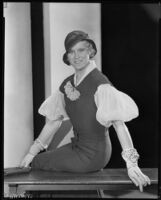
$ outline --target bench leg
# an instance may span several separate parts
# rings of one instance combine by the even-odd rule
[[[105,198],[105,197],[104,193],[102,189],[97,189],[98,197],[101,198]]]

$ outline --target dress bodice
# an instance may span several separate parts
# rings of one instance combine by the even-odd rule
[[[70,82],[74,88],[74,76],[75,75],[72,75],[63,81],[63,82],[60,87],[60,91],[64,94],[65,106],[66,111],[70,119],[73,126],[73,129],[75,133],[80,139],[84,139],[88,140],[103,138],[104,136],[105,131],[105,127],[100,124],[96,119],[96,114],[97,108],[94,99],[94,95],[96,91],[98,86],[101,84],[105,84],[110,83],[108,79],[96,68],[95,69],[91,71],[79,85],[75,87],[75,88],[80,94],[79,98],[75,100],[71,100],[67,95],[65,89],[66,84]]]

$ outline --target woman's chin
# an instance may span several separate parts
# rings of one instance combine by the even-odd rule
[[[80,62],[79,63],[75,62],[77,63],[73,63],[74,68],[76,68],[78,70],[84,69],[87,65],[88,67],[88,63],[84,63]]]
[[[85,66],[81,63],[74,63],[74,67],[77,69],[80,69],[84,67]]]

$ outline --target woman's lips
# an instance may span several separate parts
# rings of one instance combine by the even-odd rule
[[[78,60],[74,61],[74,63],[78,64],[82,62],[81,60]]]

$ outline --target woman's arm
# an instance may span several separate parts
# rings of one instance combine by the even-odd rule
[[[37,139],[38,140],[40,140],[42,144],[46,149],[47,147],[50,143],[51,140],[60,127],[62,123],[62,117],[58,118],[60,119],[49,121],[47,122],[40,133],[40,134]]]
[[[142,173],[138,166],[138,162],[139,155],[134,147],[129,131],[124,122],[130,121],[138,116],[139,112],[138,113],[138,108],[137,106],[131,97],[124,93],[118,90],[112,86],[108,84],[103,84],[98,87],[98,88],[95,94],[95,101],[97,108],[96,117],[97,121],[101,124],[106,127],[110,127],[112,123],[116,132],[122,148],[122,152],[121,154],[126,163],[128,173],[129,177],[137,187],[138,185],[140,189],[140,191],[143,191],[143,186],[147,185],[147,183],[150,184],[150,182],[149,178]]]
[[[47,148],[51,140],[55,134],[58,130],[62,123],[62,117],[58,118],[60,119],[50,121],[46,123],[37,139],[35,140],[33,144],[30,148],[29,151],[22,161],[20,165],[20,167],[28,167],[29,165],[32,161],[35,156],[42,150]]]
[[[129,132],[127,127],[124,122],[120,121],[115,121],[113,124],[113,126],[116,132],[122,148],[123,150],[125,149],[134,148],[133,144],[132,139]]]
[[[148,184],[150,184],[150,180],[147,176],[143,174],[138,166],[138,161],[139,155],[134,147],[129,131],[124,122],[120,121],[115,121],[114,123],[113,121],[113,126],[116,132],[120,143],[123,151],[122,152],[122,156],[126,163],[127,168],[129,177],[133,181],[136,186],[139,186],[141,193],[143,190],[143,186],[145,186]]]

